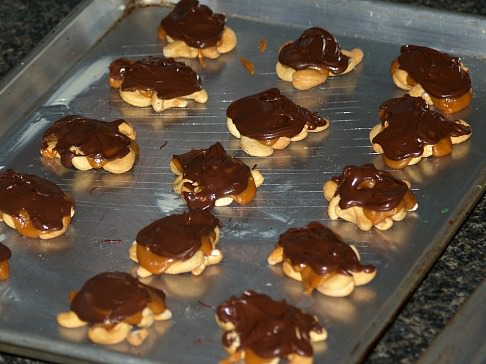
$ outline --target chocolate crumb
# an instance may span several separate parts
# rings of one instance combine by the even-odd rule
[[[214,310],[216,307],[215,305],[211,305],[204,302],[200,300],[198,300],[198,303],[203,306]]]

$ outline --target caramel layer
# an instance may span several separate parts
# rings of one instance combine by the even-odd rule
[[[407,211],[411,209],[415,206],[416,202],[415,196],[409,191],[407,191],[402,199],[398,205],[392,209],[387,211],[378,211],[365,208],[363,210],[365,216],[374,224],[378,224],[387,218],[391,217],[400,212],[404,210]]]
[[[9,279],[10,273],[9,264],[8,260],[10,259],[11,255],[11,250],[6,246],[0,242],[0,281]]]
[[[5,261],[0,261],[0,281],[2,281],[7,280],[10,276],[10,271],[9,264],[8,260],[3,260]]]

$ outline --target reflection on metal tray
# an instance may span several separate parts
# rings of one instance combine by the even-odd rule
[[[486,145],[479,139],[486,134],[485,113],[486,71],[484,34],[479,34],[486,21],[427,11],[412,12],[409,8],[385,6],[375,3],[289,0],[258,2],[230,0],[206,2],[215,10],[228,14],[228,24],[239,36],[237,50],[202,66],[195,60],[187,62],[199,73],[209,94],[209,103],[156,114],[150,108],[138,109],[123,103],[107,83],[108,64],[118,56],[134,58],[161,53],[154,31],[168,7],[126,6],[124,0],[102,2],[86,1],[52,38],[3,84],[0,94],[0,115],[4,121],[0,130],[0,166],[48,177],[74,196],[78,206],[74,220],[66,235],[46,242],[22,238],[6,226],[0,226],[0,239],[13,250],[10,282],[0,285],[0,349],[55,360],[138,363],[213,363],[226,355],[220,342],[221,335],[210,307],[245,289],[254,289],[288,301],[318,316],[330,335],[325,343],[316,347],[316,363],[357,362],[442,251],[472,205],[484,190]],[[168,167],[171,156],[195,148],[206,147],[219,140],[230,153],[240,157],[250,166],[256,164],[266,178],[254,202],[247,206],[230,206],[213,210],[223,223],[220,246],[225,260],[196,278],[189,275],[154,277],[148,282],[165,290],[174,319],[151,327],[148,341],[136,349],[125,344],[103,347],[88,343],[84,330],[59,329],[54,316],[68,307],[67,294],[79,288],[86,279],[99,272],[109,270],[134,271],[134,266],[128,259],[128,248],[140,228],[157,218],[186,208],[172,190],[173,176]],[[452,155],[443,158],[426,160],[393,174],[411,181],[420,209],[388,231],[360,231],[350,223],[328,220],[322,189],[323,182],[341,171],[345,165],[372,162],[383,168],[382,158],[372,152],[368,139],[369,130],[377,121],[377,106],[386,99],[400,95],[388,74],[388,66],[403,42],[428,45],[459,54],[470,68],[474,91],[473,105],[459,115],[471,124],[474,132],[469,142],[454,147]],[[280,234],[290,227],[302,226],[313,220],[322,221],[359,249],[364,263],[377,265],[378,277],[346,298],[303,295],[300,283],[284,278],[278,269],[271,269],[265,261]],[[49,124],[67,113],[111,120],[123,117],[135,125],[142,153],[133,171],[120,176],[96,171],[69,171],[42,161],[38,152],[40,136]],[[267,158],[249,158],[239,150],[237,141],[225,130],[225,109],[232,100],[276,86],[292,100],[330,119],[331,125],[326,133],[313,135]],[[317,89],[302,92],[277,79],[274,70],[278,46],[296,37],[309,25],[321,25],[333,32],[345,49],[360,47],[365,51],[364,64],[346,77],[331,79]],[[257,74],[252,77],[239,62],[240,55],[252,60]],[[267,52],[259,53],[258,45],[261,38],[267,39]],[[302,17],[294,20],[294,6],[300,6]],[[463,43],[461,35],[468,34],[470,41]],[[120,239],[120,244],[105,243]]]

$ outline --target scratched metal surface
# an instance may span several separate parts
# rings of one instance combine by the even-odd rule
[[[209,95],[209,103],[157,114],[149,108],[139,109],[123,103],[107,83],[107,68],[112,59],[122,56],[136,58],[160,53],[160,45],[155,38],[155,29],[168,8],[148,7],[136,8],[80,54],[80,61],[70,64],[70,74],[49,87],[52,91],[38,102],[0,141],[0,166],[43,176],[57,183],[75,198],[77,205],[74,221],[64,236],[45,242],[22,238],[4,225],[0,225],[0,239],[12,249],[11,280],[0,284],[0,349],[59,361],[147,363],[212,363],[225,357],[212,307],[245,289],[255,289],[279,299],[283,298],[318,317],[329,333],[328,341],[316,346],[316,363],[346,363],[358,361],[438,256],[484,188],[484,159],[486,144],[479,139],[486,134],[482,99],[486,96],[486,61],[477,55],[479,46],[461,54],[466,65],[470,66],[475,93],[473,105],[460,115],[472,124],[473,136],[467,143],[455,147],[451,156],[425,161],[394,174],[411,182],[419,204],[419,210],[387,232],[362,232],[350,223],[329,220],[321,190],[323,182],[340,172],[345,165],[372,162],[383,168],[382,158],[372,153],[367,134],[377,120],[377,107],[385,100],[402,94],[392,83],[387,72],[390,61],[397,55],[400,43],[352,32],[352,25],[362,18],[364,25],[381,24],[386,32],[395,10],[409,11],[405,8],[385,7],[375,4],[370,8],[358,1],[338,26],[344,3],[336,8],[337,19],[328,13],[329,1],[318,1],[322,9],[301,3],[310,18],[291,22],[291,1],[285,2],[269,16],[245,3],[212,1],[210,5],[229,14],[228,25],[238,33],[238,46],[234,52],[202,66],[195,61],[188,62],[200,75]],[[128,260],[127,251],[137,232],[156,218],[184,210],[184,203],[170,188],[174,177],[168,167],[171,155],[208,146],[220,140],[230,154],[240,157],[250,166],[256,165],[266,179],[251,205],[217,208],[213,211],[223,224],[220,246],[225,258],[220,265],[211,267],[200,277],[185,275],[153,278],[145,281],[166,291],[173,318],[168,322],[154,324],[146,343],[136,349],[125,344],[103,347],[89,343],[84,329],[60,329],[55,320],[56,313],[68,309],[67,293],[78,288],[92,275],[107,270],[134,271],[134,265]],[[363,263],[377,265],[378,275],[371,284],[356,289],[350,297],[337,299],[318,295],[304,296],[299,283],[283,277],[279,269],[268,266],[266,260],[280,234],[290,227],[302,226],[313,220],[322,221],[359,249]],[[134,124],[141,149],[140,157],[133,171],[122,175],[112,175],[98,171],[72,171],[47,163],[38,156],[40,136],[50,123],[67,114],[78,114],[108,120],[124,118]],[[275,86],[295,102],[330,119],[329,131],[313,135],[267,158],[251,158],[238,151],[238,143],[225,129],[225,110],[232,100]],[[293,90],[290,85],[277,79],[274,69],[278,47],[285,41],[297,38],[307,23],[324,26],[335,33],[343,48],[361,47],[365,53],[364,64],[347,76],[330,80],[319,88],[304,92]],[[431,31],[423,36],[423,45],[437,39],[436,27],[444,21],[444,14],[428,12],[421,15]],[[455,34],[447,35],[440,26],[440,49],[454,49]],[[256,76],[249,75],[238,61],[242,55],[255,64]],[[407,39],[407,27],[396,26],[397,39]],[[257,50],[260,38],[268,40],[268,50],[262,54]],[[120,4],[113,0],[102,6],[114,8]],[[5,90],[14,90],[15,79]],[[84,10],[93,12],[94,2]]]

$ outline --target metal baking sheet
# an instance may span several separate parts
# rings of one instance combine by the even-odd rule
[[[54,181],[77,200],[76,216],[65,235],[47,242],[24,238],[0,224],[0,239],[13,250],[10,281],[0,284],[0,349],[60,362],[189,363],[212,363],[226,357],[211,307],[246,289],[254,289],[288,301],[318,316],[330,334],[326,342],[315,347],[316,363],[352,363],[360,360],[448,243],[466,215],[484,191],[486,144],[480,139],[486,135],[485,111],[486,83],[486,23],[484,19],[363,1],[328,1],[280,0],[260,2],[230,0],[205,2],[215,10],[228,14],[228,24],[238,35],[237,50],[203,66],[196,61],[187,61],[201,76],[210,98],[206,105],[192,104],[187,108],[156,113],[149,108],[135,108],[123,103],[107,83],[108,64],[117,57],[137,58],[160,53],[161,46],[154,33],[161,18],[170,10],[167,6],[143,6],[148,2],[114,1],[85,1],[42,46],[0,86],[0,167],[34,173]],[[225,255],[221,265],[210,267],[200,278],[189,275],[155,277],[146,281],[165,290],[174,317],[168,322],[154,324],[147,342],[137,348],[122,344],[103,348],[87,341],[85,329],[59,329],[54,316],[68,308],[67,295],[96,273],[109,270],[135,271],[126,253],[138,230],[155,219],[186,208],[170,187],[174,177],[168,168],[170,156],[221,141],[229,153],[242,158],[250,167],[256,164],[266,179],[252,204],[214,209],[223,224],[220,248]],[[455,146],[451,156],[427,160],[392,174],[411,181],[420,209],[388,231],[361,232],[351,223],[328,220],[326,203],[322,195],[322,184],[346,165],[370,162],[383,169],[382,158],[373,153],[368,140],[369,129],[378,122],[377,108],[384,100],[401,95],[388,76],[388,66],[403,43],[420,43],[460,55],[470,69],[474,92],[473,104],[459,115],[471,124],[474,132],[469,142]],[[289,228],[302,226],[313,220],[321,221],[359,248],[364,263],[377,265],[377,279],[345,298],[303,295],[301,285],[282,276],[280,270],[265,263],[280,234]],[[42,160],[39,155],[40,136],[49,124],[68,113],[109,120],[124,118],[134,124],[142,153],[134,169],[126,175],[112,175],[98,171],[81,172],[63,169]],[[267,158],[249,158],[238,149],[238,143],[225,129],[225,110],[232,100],[276,86],[292,100],[330,119],[330,128]],[[364,63],[354,72],[341,78],[329,79],[322,87],[302,92],[277,79],[274,69],[278,47],[284,42],[295,38],[310,25],[320,25],[333,32],[345,49],[361,47],[365,54]],[[240,55],[252,60],[257,74],[250,76],[239,62]],[[268,50],[261,55],[257,46],[262,37],[268,41]]]

